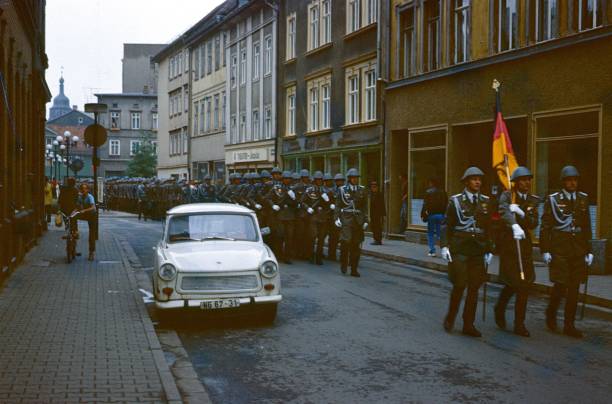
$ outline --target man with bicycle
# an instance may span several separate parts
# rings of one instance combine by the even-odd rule
[[[89,191],[89,185],[83,182],[80,186],[80,193],[78,199],[78,213],[76,217],[77,219],[87,221],[88,223],[89,236],[88,240],[89,244],[89,253],[88,260],[93,262],[94,258],[96,241],[96,208],[94,196]]]

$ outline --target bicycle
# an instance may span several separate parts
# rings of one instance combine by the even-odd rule
[[[65,229],[66,233],[62,238],[66,240],[66,251],[67,263],[71,263],[77,256],[76,247],[78,236],[77,230],[72,228],[71,224],[72,220],[78,213],[74,212],[70,215],[66,215],[65,213],[61,212],[62,217],[65,225]]]

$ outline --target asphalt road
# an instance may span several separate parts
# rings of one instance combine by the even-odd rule
[[[477,326],[483,333],[483,338],[478,339],[462,336],[458,331],[448,334],[443,331],[441,323],[447,307],[449,284],[445,276],[420,268],[363,258],[360,279],[340,275],[337,263],[316,266],[302,262],[281,267],[283,301],[280,306],[276,323],[268,327],[242,321],[213,321],[191,316],[188,324],[175,326],[200,378],[215,403],[290,402],[326,403],[483,402],[504,402],[557,403],[574,402],[609,403],[612,392],[612,329],[610,316],[593,312],[577,325],[588,335],[584,340],[576,340],[546,331],[544,324],[545,298],[531,297],[526,325],[533,337],[523,338],[495,328],[490,298],[486,322],[482,323],[480,302]],[[128,239],[145,269],[150,271],[153,264],[151,247],[157,242],[161,229],[160,222],[139,223],[134,218],[105,219],[104,229],[122,235]],[[497,286],[489,285],[489,294],[494,300],[500,291]],[[513,314],[508,310],[510,328]],[[462,325],[459,317],[455,328]]]

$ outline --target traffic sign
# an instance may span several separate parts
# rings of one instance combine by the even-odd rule
[[[93,147],[99,147],[103,145],[107,139],[106,129],[102,126],[98,124],[92,124],[86,128],[84,136],[85,142],[89,145]]]

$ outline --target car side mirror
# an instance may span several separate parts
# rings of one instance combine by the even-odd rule
[[[261,231],[262,236],[267,236],[271,234],[271,231],[269,227],[264,227],[260,229]]]

